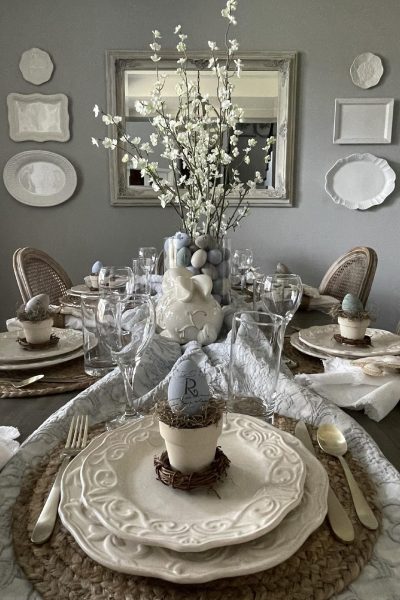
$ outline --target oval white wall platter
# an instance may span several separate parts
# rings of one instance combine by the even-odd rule
[[[350,68],[350,74],[354,84],[363,89],[367,89],[378,84],[383,74],[383,66],[380,57],[370,52],[366,52],[361,54],[355,58]]]
[[[353,154],[338,160],[326,174],[325,183],[325,189],[334,202],[350,209],[358,209],[363,210],[382,203],[385,199],[394,189],[396,176],[394,171],[385,160],[368,153],[362,154]]]
[[[24,204],[40,207],[53,206],[64,202],[70,198],[74,192],[77,184],[77,175],[74,167],[66,158],[56,153],[39,150],[30,150],[15,155],[6,163],[3,173],[3,178],[6,189],[15,199]]]

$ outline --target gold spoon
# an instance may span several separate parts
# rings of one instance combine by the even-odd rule
[[[14,388],[19,389],[28,386],[41,379],[44,377],[44,374],[40,374],[18,381],[9,380],[3,379],[5,380],[0,380],[0,383],[4,383],[12,385]]]
[[[322,424],[317,431],[317,438],[319,445],[323,451],[338,458],[342,466],[347,479],[356,512],[361,523],[369,529],[374,530],[378,528],[378,523],[373,513],[356,481],[346,461],[343,456],[347,451],[347,442],[342,432],[334,424]]]

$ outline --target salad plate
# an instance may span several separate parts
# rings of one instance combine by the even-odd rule
[[[400,354],[400,336],[385,330],[368,328],[365,334],[371,338],[371,346],[358,347],[339,343],[334,338],[334,334],[340,334],[339,325],[335,324],[330,325],[316,326],[300,330],[299,334],[299,338],[302,343],[314,349],[321,350],[331,356],[344,356],[347,358],[360,358],[368,356],[376,356],[388,354],[393,355]]]
[[[14,364],[15,363],[27,363],[36,362],[42,359],[48,360],[77,350],[82,347],[83,343],[82,332],[77,330],[52,327],[52,335],[58,336],[59,340],[56,346],[45,348],[40,348],[27,351],[17,342],[18,332],[14,331],[0,332],[0,363]]]
[[[290,342],[292,346],[301,352],[308,355],[324,360],[331,357],[330,355],[325,352],[321,350],[314,349],[313,347],[309,346],[301,341],[299,337],[299,332],[294,332],[290,337]]]
[[[128,574],[154,577],[155,573],[161,579],[182,584],[201,583],[221,578],[250,574],[274,567],[292,556],[322,523],[327,511],[328,476],[320,462],[305,449],[301,442],[286,432],[279,432],[287,445],[300,456],[306,467],[306,475],[303,494],[300,504],[288,514],[274,530],[255,539],[242,544],[226,545],[199,553],[179,552],[156,546],[150,546],[120,537],[109,530],[98,520],[94,512],[81,502],[82,486],[80,474],[85,454],[99,447],[108,433],[103,434],[97,438],[68,465],[62,480],[59,513],[63,524],[84,552],[95,561],[112,570]]]
[[[325,190],[334,202],[353,210],[364,210],[376,205],[380,205],[394,189],[395,185],[396,175],[386,160],[367,153],[363,154],[353,154],[338,160],[327,173],[325,179]]]
[[[226,478],[214,486],[214,493],[204,489],[193,490],[188,494],[164,485],[155,478],[154,457],[164,451],[164,443],[159,433],[158,421],[150,416],[110,432],[96,448],[85,453],[81,470],[82,502],[111,533],[125,539],[154,546],[160,546],[178,551],[198,552],[224,545],[238,544],[258,537],[272,530],[301,502],[305,476],[305,466],[297,451],[288,444],[280,431],[253,417],[232,413],[227,415],[219,442],[222,449],[231,462]]]

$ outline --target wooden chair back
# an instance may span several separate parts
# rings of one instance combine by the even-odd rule
[[[351,293],[359,297],[364,306],[367,302],[376,270],[378,261],[376,252],[372,248],[366,247],[355,247],[347,252],[336,260],[327,271],[322,280],[319,287],[319,293],[329,295],[341,300],[347,293]]]

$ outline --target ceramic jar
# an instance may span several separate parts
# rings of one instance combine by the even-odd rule
[[[231,301],[231,284],[230,280],[231,266],[231,242],[229,238],[218,239],[206,234],[197,236],[194,240],[186,233],[178,232],[173,236],[165,239],[164,248],[164,262],[165,270],[178,267],[183,267],[189,270],[193,275],[204,274],[208,275],[211,279],[213,283],[212,292],[213,297],[222,305],[228,305]]]
[[[341,336],[348,339],[355,340],[360,340],[364,339],[365,334],[366,330],[370,323],[370,319],[366,318],[361,320],[349,319],[344,317],[338,316],[338,322]]]
[[[159,420],[159,425],[160,433],[165,442],[170,464],[173,469],[182,473],[189,473],[198,472],[204,469],[211,464],[215,457],[218,439],[222,430],[222,418],[218,423],[212,424],[206,427],[187,429],[180,429],[171,427]]]
[[[21,321],[21,323],[26,341],[32,344],[41,344],[49,341],[52,332],[53,320],[52,318],[48,318],[42,321]]]

